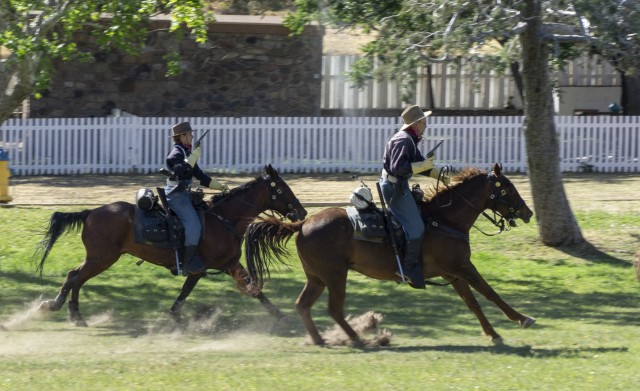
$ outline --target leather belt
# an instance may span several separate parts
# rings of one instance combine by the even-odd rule
[[[382,178],[394,184],[398,182],[398,178],[397,177],[390,174],[384,169],[382,169],[382,173],[381,174]]]

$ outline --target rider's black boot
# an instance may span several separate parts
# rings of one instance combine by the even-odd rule
[[[425,289],[426,286],[423,274],[423,265],[421,249],[422,247],[422,242],[421,238],[416,240],[408,241],[405,242],[405,248],[403,266],[405,277],[409,279],[409,284],[412,288],[419,289]]]
[[[198,247],[196,246],[186,246],[184,250],[184,259],[182,271],[183,276],[204,274],[207,271],[199,256],[197,253]]]

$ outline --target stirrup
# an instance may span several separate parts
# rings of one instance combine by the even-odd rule
[[[407,283],[410,285],[412,285],[412,281],[408,275],[406,274],[404,274],[404,281],[402,281],[403,275],[399,272],[401,271],[396,270],[395,275],[399,277],[401,280],[397,282],[400,283]]]

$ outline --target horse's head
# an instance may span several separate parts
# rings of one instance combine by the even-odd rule
[[[519,218],[526,223],[529,223],[533,213],[522,198],[515,187],[512,182],[501,173],[501,165],[496,163],[492,172],[488,176],[491,194],[488,208],[500,214],[508,221],[511,226],[515,226],[515,220]]]
[[[278,212],[293,221],[303,220],[306,216],[307,212],[288,185],[279,175],[275,169],[270,164],[265,167],[265,174],[262,178],[266,182],[270,192],[270,199],[268,202],[269,209]]]

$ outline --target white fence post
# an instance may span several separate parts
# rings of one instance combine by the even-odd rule
[[[170,127],[178,121],[189,120],[198,137],[208,130],[212,130],[202,144],[204,150],[199,164],[206,170],[221,173],[247,173],[260,172],[265,164],[272,164],[281,172],[302,173],[375,173],[379,171],[385,142],[400,125],[398,117],[323,117],[163,118],[111,117],[107,118],[44,119],[9,119],[0,126],[0,146],[8,153],[11,167],[15,175],[122,174],[156,172],[164,165],[166,154],[171,146]],[[428,135],[420,147],[425,153],[440,141],[445,141],[436,154],[438,163],[453,165],[457,170],[469,166],[488,170],[494,162],[501,162],[506,172],[527,172],[527,162],[521,116],[468,117],[456,116],[434,116],[429,119]],[[618,116],[557,116],[556,120],[562,171],[573,172],[590,169],[599,172],[640,172],[640,150],[638,133],[640,117]]]

